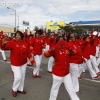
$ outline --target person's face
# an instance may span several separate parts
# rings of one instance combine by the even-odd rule
[[[61,37],[60,37],[59,41],[62,40],[64,39]]]
[[[17,33],[15,38],[16,38],[17,41],[20,41],[21,39],[21,37],[19,33]]]
[[[31,36],[28,38],[32,39],[32,36]]]
[[[75,41],[75,35],[73,34],[70,35],[70,40]]]
[[[36,37],[40,37],[41,36],[37,33],[36,32]]]

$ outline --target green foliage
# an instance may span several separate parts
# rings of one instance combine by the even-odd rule
[[[36,25],[34,28],[34,31],[37,31],[39,29]]]
[[[82,33],[84,31],[81,26],[72,25],[72,23],[68,23],[70,24],[66,24],[64,27],[60,26],[59,27],[65,31],[67,33],[72,33],[70,32],[78,33]]]

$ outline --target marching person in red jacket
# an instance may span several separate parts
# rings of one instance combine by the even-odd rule
[[[22,32],[18,31],[15,33],[15,40],[12,40],[8,42],[4,37],[4,39],[2,43],[2,49],[6,50],[10,50],[11,51],[10,56],[11,66],[12,70],[14,73],[14,80],[12,90],[12,94],[15,98],[17,96],[17,92],[19,92],[23,94],[26,94],[26,91],[24,89],[24,81],[26,72],[27,58],[27,56],[30,60],[33,65],[34,63],[34,67],[36,66],[31,54],[30,53],[29,48],[27,42],[23,41],[24,36]]]
[[[71,100],[80,100],[76,94],[73,88],[71,77],[69,71],[69,69],[70,65],[69,67],[70,57],[70,51],[68,46],[65,41],[61,40],[59,41],[58,42],[52,49],[51,47],[51,49],[44,52],[44,56],[47,57],[53,56],[55,60],[55,62],[52,70],[53,82],[50,94],[50,96],[49,100],[56,100],[58,94],[59,88],[63,81],[64,82],[65,87],[68,92],[69,96],[70,96]]]
[[[49,39],[49,49],[53,48],[55,46],[56,42],[56,38],[54,34],[53,33]],[[51,56],[50,58],[49,56],[48,65],[47,71],[50,73],[52,73],[52,69],[54,61],[54,58]]]
[[[41,66],[42,52],[43,48],[45,48],[45,47],[44,43],[45,44],[44,40],[41,36],[42,34],[42,30],[37,30],[35,34],[37,36],[35,37],[34,37],[32,41],[33,53],[36,63],[36,68],[34,68],[33,73],[32,73],[34,78],[41,78],[41,76],[39,74],[40,64]]]
[[[33,39],[33,35],[31,33],[28,37],[27,42],[29,46],[30,52],[32,54],[32,58],[34,56],[32,52],[33,50],[33,45],[32,47],[33,43],[32,41]],[[28,58],[27,65],[30,66],[32,65],[29,59]]]
[[[93,80],[94,79],[98,79],[100,77],[98,76],[97,75],[92,66],[90,59],[90,52],[91,50],[90,45],[91,41],[91,37],[88,36],[90,35],[86,35],[84,38],[84,42],[83,55],[85,61],[88,69]]]
[[[81,67],[83,65],[83,61],[82,52],[77,43],[76,44],[76,39],[74,34],[72,33],[70,33],[67,38],[68,43],[69,47],[73,50],[75,50],[75,54],[73,55],[71,55],[70,60],[70,72],[72,80],[72,81],[74,88],[75,92],[78,93],[80,92],[79,87],[78,75],[79,73],[79,65]]]

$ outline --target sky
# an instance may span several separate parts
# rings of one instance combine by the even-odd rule
[[[34,29],[35,26],[42,27],[44,28],[46,26],[46,22],[50,22],[51,21],[55,22],[60,21],[64,21],[66,23],[80,21],[87,21],[96,20],[100,20],[100,0],[0,0],[0,25],[1,25],[15,26],[15,11],[11,10],[13,9],[16,10],[16,26],[18,26],[18,17],[19,19],[19,28],[22,28],[26,26],[23,26],[23,21],[28,21],[30,25],[29,26],[30,29]],[[7,7],[13,8],[11,9],[7,9]]]

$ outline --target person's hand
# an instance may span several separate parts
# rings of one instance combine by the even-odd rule
[[[3,45],[4,45],[8,42],[7,38],[4,38],[2,44]]]

